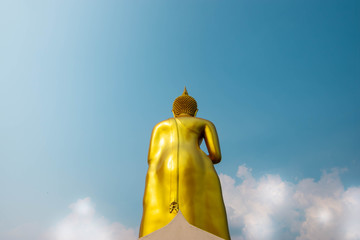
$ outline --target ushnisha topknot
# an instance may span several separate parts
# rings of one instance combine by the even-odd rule
[[[173,107],[172,110],[175,116],[176,117],[181,114],[183,113],[188,114],[194,116],[197,110],[197,103],[195,99],[193,97],[189,96],[187,90],[185,86],[183,94],[175,99],[173,103]]]

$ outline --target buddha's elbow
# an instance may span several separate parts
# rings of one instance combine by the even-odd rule
[[[214,164],[216,164],[220,162],[221,160],[221,154],[212,154],[209,156],[211,160],[213,163]]]

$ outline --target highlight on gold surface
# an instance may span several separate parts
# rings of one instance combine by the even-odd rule
[[[221,161],[221,154],[217,132],[213,123],[207,120],[195,117],[197,110],[196,100],[190,96],[185,88],[183,94],[174,100],[173,106],[174,118],[170,118],[159,123],[153,128],[149,147],[148,162],[149,167],[147,172],[143,202],[143,215],[138,236],[142,237],[155,231],[167,225],[176,215],[180,210],[187,221],[194,226],[211,233],[224,239],[230,239],[226,215],[219,178],[213,165]],[[204,139],[209,155],[200,149],[200,145]]]

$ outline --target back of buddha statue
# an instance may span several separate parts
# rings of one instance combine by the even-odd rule
[[[188,223],[225,239],[230,239],[227,223],[226,213],[222,197],[220,182],[213,164],[220,162],[221,154],[217,133],[215,127],[210,121],[195,117],[197,110],[196,100],[187,95],[186,88],[184,93],[174,101],[173,112],[175,116],[159,123],[154,127],[151,137],[148,158],[149,168],[147,174],[143,205],[143,216],[139,236],[144,236],[163,227],[171,221],[180,209]],[[204,138],[209,155],[200,149],[200,144]]]
[[[181,138],[179,143],[182,144],[192,144],[195,146],[193,147],[199,146],[199,140],[203,138],[203,131],[205,127],[206,123],[206,120],[194,117],[180,117],[176,118],[172,118],[171,122],[172,121],[178,126],[176,126],[179,131],[179,137]]]
[[[207,120],[201,118],[191,117],[179,117],[177,118],[173,118],[173,120],[169,119],[169,121],[174,121],[179,132],[179,142],[180,146],[184,147],[186,146],[190,148],[195,148],[200,151],[200,146],[203,140],[205,140],[206,145],[209,151],[209,156],[214,163],[218,163],[221,159],[220,147],[219,146],[218,139],[215,127],[213,123]]]

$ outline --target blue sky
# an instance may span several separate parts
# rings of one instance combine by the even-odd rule
[[[140,223],[148,146],[152,127],[158,122],[171,116],[171,102],[181,93],[185,84],[191,96],[197,98],[199,109],[198,116],[213,121],[218,131],[224,160],[216,166],[217,172],[235,179],[240,165],[260,182],[267,175],[280,176],[283,182],[297,184],[303,180],[312,178],[317,183],[327,176],[323,171],[339,173],[337,180],[346,190],[360,187],[360,1],[245,0],[233,1],[202,0],[192,1],[39,1],[2,0],[0,4],[0,111],[0,187],[2,191],[0,202],[0,236],[4,236],[19,226],[35,224],[40,232],[52,227],[69,212],[68,205],[89,197],[96,206],[97,211],[111,222],[120,222],[126,227],[136,229]],[[233,233],[240,234],[245,230],[235,224],[232,228]],[[244,184],[241,178],[236,180],[238,184]]]

